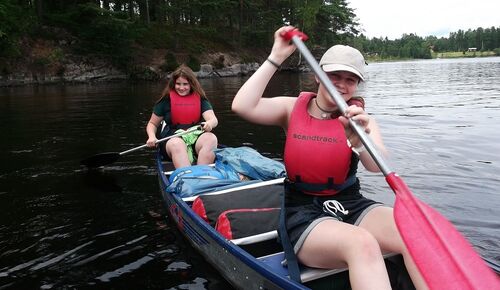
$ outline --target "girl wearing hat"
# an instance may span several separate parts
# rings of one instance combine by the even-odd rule
[[[320,60],[320,64],[340,94],[349,105],[345,116],[340,115],[338,108],[324,87],[320,84],[317,92],[303,92],[297,97],[282,96],[270,98],[262,98],[266,86],[283,61],[295,51],[296,47],[281,37],[283,33],[295,28],[288,25],[277,30],[274,35],[274,44],[269,57],[238,91],[232,103],[232,110],[249,121],[259,124],[281,126],[286,132],[284,159],[287,174],[284,203],[279,233],[286,255],[290,276],[296,280],[300,280],[296,260],[309,267],[322,268],[337,268],[348,267],[352,289],[391,289],[382,254],[388,252],[401,253],[416,289],[427,289],[425,284],[406,248],[396,228],[392,208],[364,197],[360,192],[360,184],[356,174],[359,161],[369,171],[378,172],[379,168],[349,125],[347,117],[357,121],[370,135],[373,142],[382,154],[387,154],[376,121],[365,112],[363,99],[354,97],[359,82],[365,79],[365,60],[359,51],[349,46],[337,45],[329,48]]]

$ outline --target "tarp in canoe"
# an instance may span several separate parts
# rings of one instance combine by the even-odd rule
[[[189,197],[204,193],[216,191],[261,181],[270,180],[287,176],[286,175],[284,164],[275,160],[264,156],[252,148],[243,146],[234,148],[230,147],[215,150],[216,159],[214,167],[203,165],[198,165],[180,168],[175,170],[171,175],[170,182],[172,183],[166,188],[167,192],[176,194],[182,197]],[[248,177],[249,181],[241,181],[241,176]]]

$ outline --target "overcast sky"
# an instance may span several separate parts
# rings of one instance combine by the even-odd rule
[[[390,0],[347,0],[351,8],[355,9],[354,13],[358,16],[362,31],[368,38],[379,37],[387,37],[393,40],[400,37],[404,34],[413,33],[421,37],[432,35],[439,37],[448,37],[450,32],[455,32],[461,29],[465,31],[469,29],[500,27],[500,0],[471,0],[467,1],[459,0],[422,0],[418,1]]]

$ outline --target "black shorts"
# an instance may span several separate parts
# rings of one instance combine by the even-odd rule
[[[336,219],[354,225],[358,225],[366,214],[375,207],[383,206],[383,204],[366,198],[360,194],[360,190],[359,179],[356,183],[337,194],[333,196],[316,196],[305,194],[296,190],[289,184],[285,184],[285,213],[286,227],[290,241],[295,253],[298,252],[307,236],[318,223],[326,219]]]

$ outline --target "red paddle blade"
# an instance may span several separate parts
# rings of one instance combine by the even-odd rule
[[[404,242],[430,289],[458,289],[462,290],[473,289],[500,289],[500,279],[486,264],[483,260],[475,251],[470,244],[455,228],[450,222],[434,209],[415,198],[401,178],[394,173],[386,175],[386,180],[397,196],[394,211],[394,215],[397,226]]]

